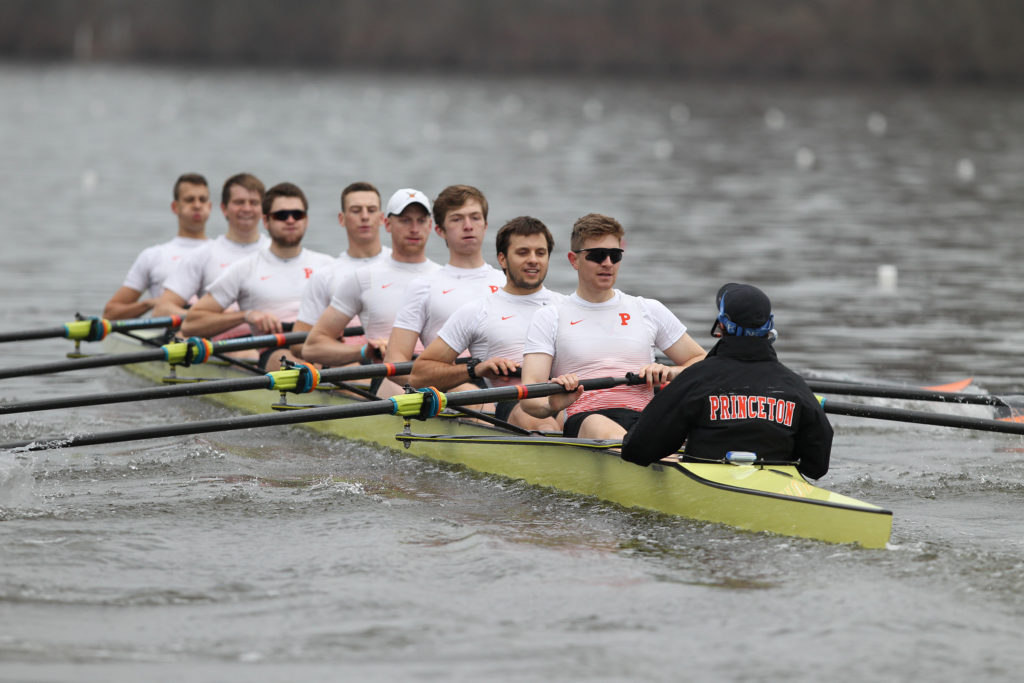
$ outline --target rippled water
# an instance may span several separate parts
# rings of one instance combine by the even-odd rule
[[[891,547],[875,551],[760,535],[616,507],[294,430],[268,430],[0,457],[0,676],[21,680],[334,680],[346,676],[382,679],[932,680],[1015,680],[1024,661],[1019,645],[1024,599],[1024,538],[1019,521],[1024,484],[1024,446],[1019,437],[839,417],[829,488],[885,506],[896,513]],[[334,219],[340,187],[369,178],[383,189],[418,186],[432,195],[447,183],[471,182],[488,193],[492,226],[526,212],[547,221],[564,252],[570,222],[590,210],[618,216],[629,234],[621,288],[665,300],[707,345],[713,294],[724,280],[755,281],[774,297],[783,359],[798,370],[929,384],[973,376],[980,390],[1015,394],[1024,328],[1016,315],[1022,259],[1024,95],[1012,92],[538,79],[489,80],[432,76],[0,66],[0,168],[3,172],[0,330],[46,327],[101,309],[138,250],[171,234],[170,187],[178,173],[198,169],[214,183],[243,168],[271,183],[291,179],[308,191],[313,219],[308,244],[334,253],[342,246]],[[181,400],[8,416],[0,424],[3,440],[161,424],[230,414],[201,401]],[[18,400],[145,386],[128,374],[111,369],[2,381],[0,398]],[[56,340],[3,345],[2,366],[56,360],[69,344]],[[548,278],[554,289],[569,290],[574,276],[561,257]],[[899,270],[895,292],[878,287],[878,267],[889,263]]]

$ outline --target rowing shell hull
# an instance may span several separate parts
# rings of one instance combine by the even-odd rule
[[[411,454],[534,484],[596,497],[627,507],[634,507],[761,532],[815,539],[835,543],[853,543],[870,548],[884,548],[891,535],[892,517],[891,511],[809,484],[793,466],[765,466],[665,461],[643,468],[624,461],[613,452],[591,446],[579,446],[570,439],[508,436],[504,431],[452,417],[407,423],[400,417],[383,415],[310,423],[304,427],[337,436],[407,450]],[[279,394],[263,390],[208,395],[204,398],[250,413],[266,413]],[[239,377],[239,370],[229,366],[208,364],[178,369],[179,378],[227,379]],[[310,394],[287,397],[290,404],[337,404],[354,402],[333,392],[320,391]],[[168,375],[167,364],[143,363],[124,367],[137,374],[158,382]],[[125,343],[106,340],[111,352],[125,352]],[[416,429],[430,429],[430,434],[416,433]]]

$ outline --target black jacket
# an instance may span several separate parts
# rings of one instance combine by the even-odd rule
[[[809,478],[821,478],[828,470],[833,432],[823,409],[802,378],[778,361],[774,350],[766,338],[728,336],[721,339],[703,360],[687,368],[655,396],[625,437],[622,449],[623,459],[641,465],[650,464],[678,450],[685,440],[687,454],[698,458],[723,459],[727,451],[752,451],[764,460],[799,460],[798,470]]]

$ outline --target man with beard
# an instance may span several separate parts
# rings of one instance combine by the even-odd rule
[[[247,324],[251,334],[270,334],[285,331],[295,320],[305,284],[317,269],[330,267],[334,260],[329,255],[303,248],[301,243],[308,224],[308,203],[303,191],[294,184],[285,182],[274,186],[264,196],[262,206],[264,223],[270,238],[269,246],[231,265],[210,286],[206,294],[192,307],[181,328],[183,334],[210,337],[241,324]],[[279,350],[261,357],[261,366],[270,367],[283,355],[294,358],[290,352]],[[229,311],[227,307],[237,303],[239,310]]]
[[[503,386],[520,383],[514,375],[521,368],[526,331],[534,312],[565,298],[543,286],[554,244],[553,236],[543,222],[533,217],[521,216],[508,221],[496,234],[497,259],[506,277],[506,284],[492,296],[485,296],[465,304],[456,310],[442,326],[437,336],[415,361],[409,383],[416,387],[431,386],[447,391],[461,384],[482,379],[490,386]],[[497,417],[527,429],[543,431],[558,431],[560,427],[554,418],[537,419],[523,412],[516,400],[498,403],[495,412]],[[472,358],[465,365],[454,364],[458,355],[468,349]]]
[[[106,304],[103,313],[104,318],[111,320],[138,318],[152,309],[163,290],[165,280],[182,259],[207,242],[205,227],[211,211],[210,191],[206,179],[198,173],[187,173],[179,176],[174,185],[171,209],[177,218],[178,226],[177,236],[170,241],[149,247],[141,252],[129,270],[122,285]],[[151,298],[139,299],[148,290]]]

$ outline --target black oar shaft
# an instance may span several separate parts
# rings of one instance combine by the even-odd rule
[[[164,347],[123,354],[101,355],[40,364],[0,369],[0,379],[101,367],[132,364],[143,362],[165,360]],[[222,353],[260,348],[286,346],[303,342],[306,336],[302,331],[277,335],[265,335],[223,340],[212,342],[213,353]]]
[[[0,343],[5,342],[31,340],[64,337],[66,329],[63,325],[58,327],[30,330],[26,330],[0,334]]]
[[[244,378],[204,381],[125,391],[83,395],[0,404],[0,415],[37,411],[158,399],[195,396],[272,388],[272,381],[267,373],[262,375]],[[413,363],[409,361],[404,363],[355,366],[336,368],[320,371],[320,382],[337,382],[405,374],[411,371]]]
[[[825,401],[824,408],[826,413],[885,420],[996,432],[1015,434],[1024,434],[1024,423],[987,419],[911,410],[907,410],[834,401],[830,399]]]
[[[165,317],[106,321],[112,331],[123,331],[175,327],[180,325],[182,319],[178,316],[169,316]],[[81,323],[83,321],[77,321],[64,325],[32,330],[25,330],[6,333],[0,333],[0,343],[14,341],[19,341],[51,338],[68,337],[70,332],[69,328]]]
[[[117,365],[124,365],[164,359],[164,354],[160,348],[126,354],[106,355],[99,355],[81,358],[0,369],[0,379],[4,379],[34,375],[57,373],[67,371]]]
[[[321,421],[343,418],[390,414],[396,409],[392,398],[337,406],[328,406],[278,413],[253,415],[195,422],[149,428],[139,428],[92,434],[42,438],[33,440],[0,444],[0,449],[23,449],[32,451],[176,436]],[[564,391],[563,387],[553,382],[451,393],[446,395],[448,405],[459,406],[521,398],[541,397]],[[581,382],[586,390],[609,388],[626,383],[636,383],[635,375],[628,378],[602,378]]]
[[[956,392],[947,392],[880,385],[845,383],[823,380],[806,380],[811,390],[820,393],[829,393],[853,396],[860,396],[914,400],[945,402],[964,404],[1001,406],[1007,405],[1002,399],[996,396],[981,394],[968,394]]]

